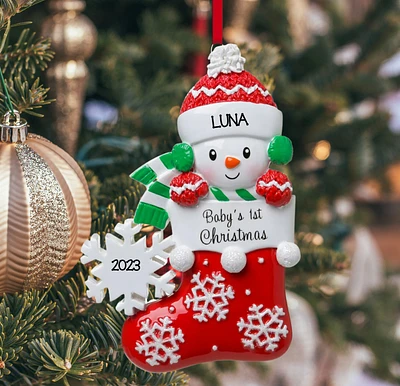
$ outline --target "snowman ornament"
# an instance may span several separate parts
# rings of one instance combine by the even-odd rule
[[[147,190],[142,197],[133,220],[137,224],[150,224],[162,230],[170,223],[173,235],[163,241],[161,233],[156,237],[153,263],[162,261],[159,267],[169,264],[172,268],[169,273],[160,276],[153,270],[149,284],[155,284],[156,296],[162,298],[148,302],[145,298],[146,290],[139,298],[134,291],[129,296],[131,315],[125,322],[122,333],[122,345],[127,356],[137,366],[151,372],[171,371],[207,361],[222,360],[239,360],[258,361],[274,359],[282,355],[290,345],[292,332],[285,294],[285,268],[293,267],[300,259],[300,252],[294,241],[294,224],[295,200],[291,183],[286,175],[270,168],[270,164],[286,164],[291,161],[293,151],[291,141],[282,135],[282,116],[267,89],[252,75],[244,70],[245,60],[236,44],[217,46],[210,54],[207,74],[189,91],[183,103],[178,121],[178,130],[182,143],[175,145],[172,151],[150,161],[134,172],[131,177],[147,186]],[[181,271],[181,283],[178,289],[171,289],[172,272]],[[139,254],[132,257],[141,262],[142,258]],[[134,284],[136,279],[132,275],[129,281]],[[141,275],[140,269],[133,274]]]

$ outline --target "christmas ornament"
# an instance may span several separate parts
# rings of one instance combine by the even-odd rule
[[[81,14],[85,7],[85,0],[52,0],[48,3],[51,14],[43,23],[42,35],[51,38],[52,48],[56,53],[55,58],[46,72],[48,83],[56,101],[51,106],[54,117],[55,131],[58,144],[71,155],[75,154],[80,129],[83,106],[89,74],[88,69],[84,61],[92,55],[96,47],[97,41],[97,32],[95,26],[86,16]]]
[[[27,121],[21,119],[18,112],[14,112],[15,118],[8,112],[4,117],[0,127],[0,164],[2,168],[0,174],[0,293],[21,291],[32,288],[45,288],[68,272],[80,258],[80,247],[89,234],[91,225],[91,217],[89,191],[83,174],[76,162],[64,151],[44,138],[28,133]]]
[[[93,277],[87,283],[91,294],[101,301],[107,288],[112,300],[124,295],[117,308],[129,315],[122,332],[122,343],[126,354],[137,366],[152,372],[170,371],[206,361],[221,360],[245,360],[256,361],[274,359],[282,355],[290,345],[292,332],[285,294],[284,269],[295,265],[300,259],[300,249],[293,243],[295,202],[290,181],[283,173],[270,168],[270,163],[287,164],[292,158],[292,146],[289,139],[281,136],[282,116],[268,90],[252,75],[244,70],[244,60],[236,44],[217,46],[209,56],[208,72],[189,92],[183,103],[178,121],[178,130],[183,143],[175,145],[172,151],[152,160],[134,172],[130,177],[148,186],[138,205],[133,222],[137,224],[150,224],[162,230],[171,222],[172,235],[164,239],[162,231],[153,235],[153,246],[147,247],[144,238],[136,241],[134,236],[141,230],[140,225],[132,226],[132,219],[118,225],[116,231],[123,239],[108,235],[105,250],[100,247],[98,235],[94,235],[83,247],[83,262],[100,261],[92,271]],[[181,275],[181,284],[177,290],[173,284],[176,269]]]

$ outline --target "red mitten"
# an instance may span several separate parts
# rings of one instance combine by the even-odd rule
[[[203,197],[207,195],[209,188],[207,183],[202,177],[195,173],[191,172],[185,172],[172,179],[170,184],[171,198],[172,200],[180,205],[185,206],[193,206],[198,203],[198,199]]]
[[[256,187],[256,192],[260,195],[265,197],[267,204],[272,205],[276,207],[280,207],[285,205],[289,203],[291,199],[292,195],[292,185],[287,176],[279,171],[273,170],[269,170],[257,180]]]

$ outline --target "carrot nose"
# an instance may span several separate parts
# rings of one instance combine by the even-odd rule
[[[225,160],[225,165],[228,169],[232,169],[236,167],[240,164],[240,160],[238,158],[234,157],[229,157],[228,155]]]

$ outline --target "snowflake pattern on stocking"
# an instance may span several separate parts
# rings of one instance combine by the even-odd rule
[[[160,363],[165,363],[169,360],[170,365],[171,364],[177,363],[181,355],[176,354],[179,350],[178,342],[183,343],[184,341],[184,335],[181,329],[179,327],[175,332],[175,328],[171,326],[172,322],[169,317],[159,318],[159,322],[155,322],[152,326],[150,325],[151,321],[147,319],[141,323],[141,327],[140,332],[145,332],[141,337],[141,342],[137,342],[135,349],[140,353],[143,353],[147,357],[146,362],[153,366],[159,365]]]
[[[234,293],[233,288],[222,283],[225,279],[220,273],[212,272],[212,279],[207,275],[205,279],[201,281],[200,272],[193,275],[191,282],[197,284],[192,289],[192,293],[187,295],[184,303],[189,310],[192,305],[194,313],[200,311],[192,316],[200,322],[207,322],[209,318],[216,316],[218,321],[226,319],[226,314],[230,311],[227,307],[229,304],[228,299],[234,299]]]
[[[277,342],[279,342],[282,337],[286,337],[288,333],[288,329],[286,325],[283,325],[283,320],[280,318],[286,314],[281,307],[274,306],[272,310],[268,308],[263,309],[263,305],[257,305],[253,304],[249,309],[251,313],[247,315],[247,321],[246,323],[242,317],[237,324],[240,333],[243,329],[247,329],[244,333],[245,338],[241,339],[245,348],[255,349],[256,346],[261,348],[265,346],[265,351],[274,351],[278,347]]]

